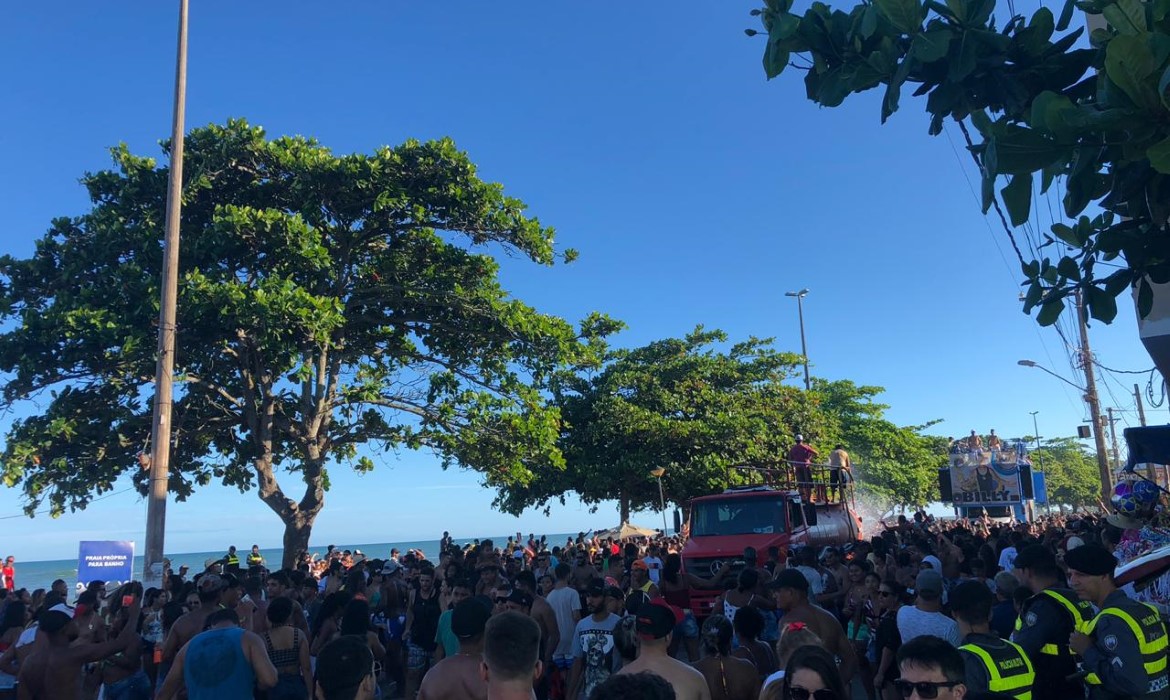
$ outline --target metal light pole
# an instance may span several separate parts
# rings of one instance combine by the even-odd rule
[[[802,352],[804,369],[804,380],[806,391],[811,391],[809,368],[809,364],[803,317],[802,300],[809,292],[809,288],[804,288],[796,292],[786,292],[785,296],[796,298],[798,303],[798,311]]]
[[[1043,458],[1037,420],[1037,415],[1040,411],[1033,411],[1029,413],[1032,416],[1034,425],[1034,434],[1036,445],[1038,465],[1041,473],[1044,473],[1043,462]],[[1046,493],[1046,500],[1045,504],[1046,512],[1050,514],[1050,499],[1048,499]]]
[[[1089,388],[1082,387],[1031,360],[1019,360],[1018,364],[1022,366],[1037,368],[1075,388],[1082,393],[1083,399],[1089,407],[1090,415],[1103,496],[1102,500],[1107,502],[1112,490],[1112,475],[1109,465],[1105,443],[1099,403],[1091,367],[1091,361],[1085,365],[1086,376],[1089,381]]]
[[[165,230],[158,340],[158,354],[155,379],[156,389],[153,407],[152,442],[143,581],[146,586],[159,585],[162,579],[165,530],[165,518],[169,469],[175,340],[183,165],[184,129],[187,71],[188,0],[179,0],[178,43]]]
[[[660,508],[664,525],[663,532],[663,536],[667,535],[668,531],[667,518],[665,508],[664,493],[662,479],[666,470],[664,467],[658,467],[650,471],[651,476],[657,478],[660,495]]]

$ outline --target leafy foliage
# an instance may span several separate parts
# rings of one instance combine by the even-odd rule
[[[1031,457],[1033,465],[1037,468],[1042,467],[1045,474],[1049,502],[1054,505],[1078,507],[1096,506],[1100,495],[1100,483],[1095,455],[1073,437],[1051,439],[1043,442],[1041,448],[1033,451]]]
[[[1043,6],[1028,18],[1009,12],[996,17],[996,0],[877,0],[842,11],[814,1],[802,16],[792,12],[792,0],[767,0],[758,14],[768,35],[763,61],[769,79],[791,66],[804,70],[808,98],[824,106],[838,106],[851,94],[882,87],[882,122],[898,109],[903,89],[913,85],[915,96],[925,96],[931,135],[940,133],[947,119],[974,126],[981,140],[969,142],[983,173],[983,211],[1001,200],[1014,227],[1028,220],[1033,190],[1046,194],[1058,181],[1064,186],[1063,211],[1073,224],[1055,224],[1042,247],[1048,249],[1040,259],[1020,262],[1027,285],[1024,312],[1040,307],[1038,322],[1054,324],[1069,295],[1080,288],[1091,317],[1108,322],[1116,315],[1116,296],[1136,285],[1139,313],[1146,316],[1154,298],[1149,284],[1170,282],[1170,6],[1168,0],[1067,0],[1059,17]],[[1094,30],[1087,48],[1081,40],[1083,29],[1067,31],[1075,8],[1106,20],[1111,28]],[[1120,260],[1126,265],[1098,273],[1098,264]],[[790,63],[794,56],[804,57],[806,65]]]
[[[476,176],[474,164],[448,140],[381,148],[374,153],[337,156],[307,137],[266,138],[262,129],[234,121],[194,130],[187,138],[172,458],[169,488],[181,499],[216,479],[245,491],[253,487],[286,524],[285,557],[294,556],[324,502],[328,465],[339,462],[365,472],[375,465],[358,447],[433,449],[448,464],[479,470],[493,483],[526,483],[540,470],[559,468],[560,415],[544,398],[550,380],[565,369],[597,365],[616,322],[595,314],[577,328],[510,298],[497,281],[498,266],[489,254],[470,249],[491,247],[547,266],[556,260],[552,230],[524,213],[524,204]],[[24,489],[29,514],[46,500],[55,513],[83,507],[93,495],[110,489],[149,437],[167,169],[120,146],[112,151],[117,168],[84,177],[94,207],[81,217],[56,219],[30,259],[0,258],[0,299],[6,324],[0,343],[3,400],[32,410],[11,428],[3,456],[4,482]],[[275,478],[278,471],[292,472],[305,488],[298,500],[287,497]],[[145,473],[135,480],[145,490]]]
[[[567,463],[564,471],[545,471],[527,483],[506,485],[498,491],[497,505],[515,514],[527,507],[567,501],[574,494],[595,507],[601,501],[618,500],[622,519],[631,511],[659,508],[658,485],[650,470],[664,466],[663,489],[668,503],[684,504],[696,496],[722,491],[728,485],[758,481],[732,469],[737,466],[779,467],[799,432],[826,456],[836,442],[845,442],[857,461],[865,461],[863,476],[879,496],[901,503],[923,503],[936,488],[937,468],[945,459],[944,450],[914,428],[899,428],[882,417],[885,406],[872,401],[883,390],[846,381],[815,380],[811,394],[786,383],[800,372],[800,355],[774,350],[770,340],[753,338],[726,347],[729,338],[723,332],[699,327],[685,337],[661,340],[637,349],[613,351],[601,372],[567,376],[555,396],[565,421],[560,444]]]

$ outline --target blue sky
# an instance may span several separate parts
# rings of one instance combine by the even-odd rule
[[[903,98],[903,110],[882,127],[875,92],[828,111],[808,102],[798,73],[767,82],[760,67],[761,40],[744,37],[751,2],[613,3],[333,3],[192,1],[187,127],[243,117],[275,134],[307,134],[341,153],[448,135],[496,182],[559,232],[560,245],[581,250],[579,262],[549,270],[506,260],[505,287],[544,311],[575,319],[600,309],[630,324],[618,342],[632,345],[686,332],[700,322],[733,335],[775,336],[783,347],[799,351],[796,307],[783,292],[809,287],[804,313],[814,374],[885,386],[892,419],[909,424],[945,419],[934,431],[952,436],[995,427],[1002,436],[1031,433],[1034,409],[1044,436],[1071,435],[1087,415],[1074,389],[1016,360],[1030,358],[1072,379],[1064,341],[1020,312],[1017,264],[999,224],[982,216],[969,183],[977,179],[954,131],[931,139],[921,101]],[[9,5],[0,29],[0,153],[0,251],[26,256],[53,216],[80,214],[88,206],[77,177],[110,164],[106,148],[124,140],[137,152],[158,155],[157,141],[169,134],[177,2],[82,3],[51,1]],[[391,541],[516,531],[561,532],[614,524],[615,510],[593,515],[577,504],[515,519],[493,512],[473,473],[442,472],[428,455],[405,453],[365,476],[335,472],[327,508],[318,520],[313,543]],[[169,508],[168,552],[212,549],[231,543],[279,544],[279,520],[254,496],[215,486]],[[4,549],[26,560],[73,556],[78,538],[140,538],[146,506],[129,492],[65,517],[2,520]],[[1090,330],[1099,361],[1111,368],[1139,370],[1153,366],[1139,343],[1130,309],[1124,303],[1117,322]],[[1119,375],[1102,386],[1103,401],[1134,425],[1131,377]],[[0,516],[19,513],[19,492],[0,489]],[[1164,422],[1165,409],[1146,406],[1152,422]],[[646,512],[634,520],[653,524],[658,515]]]

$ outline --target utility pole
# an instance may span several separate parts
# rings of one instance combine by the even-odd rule
[[[173,400],[173,378],[176,326],[183,162],[185,108],[187,73],[188,0],[179,0],[179,18],[169,178],[168,184],[158,341],[158,352],[155,381],[156,388],[153,407],[152,443],[143,580],[145,586],[159,586],[162,580],[165,531],[165,521],[171,440],[171,419]]]
[[[1143,428],[1147,425],[1143,402],[1139,388],[1139,384],[1134,383],[1134,395],[1139,417],[1140,424]]]
[[[1118,470],[1120,466],[1119,451],[1115,427],[1115,423],[1118,419],[1114,417],[1114,409],[1110,406],[1107,410],[1110,429],[1113,463],[1113,467],[1114,471]]]
[[[1082,292],[1078,288],[1075,295],[1077,319],[1081,344],[1080,350],[1082,367],[1086,379],[1085,400],[1089,407],[1101,483],[1102,502],[1108,503],[1112,495],[1112,475],[1107,459],[1102,417],[1096,386],[1095,374],[1090,346]]]

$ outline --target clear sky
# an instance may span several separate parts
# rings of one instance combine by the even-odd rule
[[[1064,341],[1020,312],[1017,264],[999,223],[982,216],[968,180],[978,182],[955,131],[931,139],[921,101],[903,97],[903,111],[881,127],[877,92],[828,111],[807,102],[799,73],[766,82],[759,64],[763,40],[744,37],[752,2],[605,3],[343,2],[192,0],[187,127],[244,117],[276,134],[311,134],[340,154],[416,138],[453,137],[488,179],[501,182],[583,257],[571,266],[546,269],[511,261],[504,263],[505,287],[542,310],[575,319],[600,309],[630,324],[618,342],[632,345],[684,333],[700,322],[734,336],[775,336],[784,348],[800,351],[796,307],[782,293],[808,286],[805,312],[809,351],[817,375],[885,386],[892,419],[909,425],[945,418],[934,431],[953,436],[994,428],[1003,436],[1030,434],[1035,410],[1044,436],[1072,435],[1087,414],[1074,389],[1016,360],[1030,358],[1075,381]],[[109,165],[107,147],[125,140],[135,152],[159,155],[157,144],[170,130],[177,0],[100,3],[47,1],[9,4],[0,28],[0,252],[26,256],[53,216],[79,214],[88,206],[77,177]],[[615,524],[616,509],[591,515],[578,504],[516,519],[493,512],[473,473],[442,472],[428,455],[404,453],[365,477],[337,472],[313,544],[437,538],[444,528],[459,538],[512,531],[561,532]],[[168,509],[168,553],[281,542],[279,520],[254,496],[215,485]],[[146,505],[129,492],[60,519],[0,519],[0,548],[26,560],[73,556],[78,539],[141,539]],[[1123,303],[1118,322],[1090,330],[1100,362],[1116,369],[1149,369],[1129,307]],[[1131,384],[1147,377],[1114,375],[1102,387],[1103,402],[1121,409],[1118,429],[1136,423]],[[0,489],[0,516],[20,513],[19,492]],[[1146,407],[1153,423],[1164,422],[1166,408]],[[643,513],[635,522],[660,523],[656,513]]]

